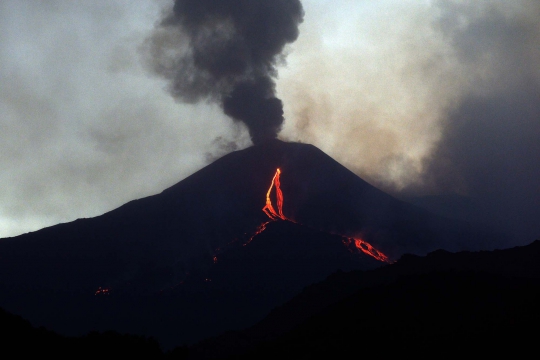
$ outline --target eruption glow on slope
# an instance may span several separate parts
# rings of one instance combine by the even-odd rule
[[[293,221],[285,217],[283,213],[283,194],[280,187],[280,177],[281,171],[278,167],[266,195],[266,203],[262,210],[263,210],[270,220],[261,224],[257,229],[254,235],[249,239],[248,243],[252,241],[254,237],[263,232],[268,224],[272,221],[280,220]],[[391,262],[387,256],[365,241],[357,238],[351,238],[343,237],[343,243],[348,247],[352,242],[356,248],[356,249],[367,255],[368,255],[379,261],[389,263]],[[278,211],[275,210],[272,204],[271,197],[271,193],[274,186],[276,190],[276,194]]]
[[[262,209],[265,214],[270,218],[270,221],[263,222],[262,224],[258,226],[255,232],[244,246],[250,243],[254,238],[265,230],[267,225],[272,221],[278,220],[278,219],[291,221],[284,216],[282,208],[283,202],[283,196],[282,192],[280,188],[280,181],[279,179],[281,172],[279,168],[276,171],[266,195],[266,205]],[[275,185],[276,192],[278,211],[276,212],[272,204],[271,197],[271,192]]]
[[[375,248],[370,244],[363,240],[356,238],[344,238],[343,243],[348,246],[350,243],[354,242],[355,247],[359,250],[368,255],[382,262],[392,263],[387,256]]]
[[[283,214],[282,208],[283,202],[283,196],[282,192],[280,188],[280,176],[281,172],[279,168],[278,168],[273,178],[270,186],[266,195],[266,205],[262,209],[270,219],[275,220],[279,219],[284,220],[288,220]],[[270,196],[272,189],[275,184],[278,212],[275,211],[272,204]]]

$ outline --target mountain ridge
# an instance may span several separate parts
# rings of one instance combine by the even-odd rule
[[[388,344],[396,355],[402,351],[412,352],[419,351],[416,347],[420,341],[432,351],[462,342],[458,348],[472,348],[478,351],[492,343],[495,338],[505,344],[504,350],[534,347],[534,343],[526,344],[525,339],[536,335],[530,328],[517,326],[536,324],[540,317],[536,304],[540,296],[540,239],[526,245],[500,250],[450,253],[441,249],[424,256],[406,254],[393,264],[367,271],[335,272],[321,282],[307,286],[296,297],[273,309],[262,321],[239,332],[228,332],[217,337],[206,339],[190,348],[190,359],[251,358],[271,358],[282,352],[302,358],[311,358],[321,352],[329,356],[351,353],[361,339],[376,347]],[[450,330],[443,330],[447,324]],[[367,309],[363,315],[361,309]]]
[[[276,140],[228,154],[158,194],[131,201],[98,217],[77,220],[0,241],[0,306],[37,322],[67,333],[75,324],[80,332],[88,330],[88,326],[126,328],[127,324],[142,331],[147,327],[163,335],[173,329],[189,343],[232,327],[242,326],[259,319],[287,296],[339,269],[368,269],[384,265],[358,252],[351,258],[351,248],[341,240],[340,235],[362,239],[394,260],[406,252],[421,255],[438,248],[450,250],[493,246],[491,234],[479,233],[467,223],[446,219],[394,198],[370,185],[314,146]],[[256,240],[266,240],[243,247],[262,224],[272,220],[262,211],[276,168],[281,168],[281,189],[284,195],[283,212],[295,225],[275,220]],[[256,278],[241,278],[238,269],[222,267],[218,259],[237,256],[254,272],[257,262],[247,262],[248,255],[263,261],[267,253],[274,253],[273,264],[278,270],[258,285]],[[237,319],[222,315],[228,311],[237,310],[242,298],[242,285],[253,286],[252,297],[260,300],[256,304],[246,305],[245,318]],[[294,263],[286,258],[292,254],[305,275],[289,283],[280,280],[294,271]],[[214,297],[226,296],[223,307],[211,311],[216,320],[200,305],[213,303]],[[166,316],[190,324],[199,330],[180,328]],[[189,302],[184,298],[202,293],[200,301]],[[290,246],[288,251],[280,253],[276,243]],[[102,298],[99,289],[109,289],[108,300]],[[50,314],[39,310],[43,303],[49,306]],[[318,264],[326,261],[328,265],[322,273]],[[206,317],[206,322],[197,323],[198,315]],[[310,235],[317,246],[308,247]],[[79,319],[77,324],[70,322],[70,316]],[[178,339],[167,338],[169,346]],[[28,299],[21,303],[21,293]],[[94,314],[84,319],[85,312]],[[222,289],[216,280],[221,277]],[[279,242],[288,238],[290,243]],[[145,310],[138,313],[137,306]],[[205,281],[211,276],[215,281]]]

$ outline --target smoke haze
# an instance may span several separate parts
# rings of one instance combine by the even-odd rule
[[[282,58],[281,54],[286,44],[295,41],[298,36],[298,26],[303,20],[303,9],[299,0],[176,0],[171,10],[167,12],[148,44],[149,57],[155,72],[170,81],[170,91],[178,100],[195,103],[202,100],[214,101],[220,104],[226,114],[236,120],[243,122],[248,128],[254,144],[275,138],[280,130],[283,122],[283,106],[281,100],[275,97],[275,78],[277,74],[276,66]]]
[[[164,6],[164,2],[134,1],[127,6],[106,1],[69,1],[25,2],[5,0],[0,3],[0,130],[0,237],[11,236],[83,217],[98,216],[133,199],[155,194],[206,165],[205,152],[219,156],[224,151],[212,143],[220,136],[225,142],[233,141],[240,147],[250,145],[247,132],[230,121],[217,106],[198,107],[176,103],[163,89],[163,81],[150,76],[139,60],[139,47],[151,31]]]
[[[409,199],[416,196],[456,194],[482,204],[471,220],[500,225],[526,243],[540,235],[540,228],[536,223],[540,215],[539,158],[540,106],[540,3],[535,1],[467,1],[399,2],[383,1],[374,8],[350,1],[347,9],[327,9],[319,12],[305,3],[306,13],[317,18],[317,24],[331,23],[334,27],[323,34],[308,19],[289,59],[289,66],[280,73],[283,80],[278,83],[278,93],[284,98],[287,121],[281,134],[283,138],[315,144],[371,183],[397,196]],[[348,16],[349,22],[340,25],[338,20]],[[457,208],[451,215],[458,215]]]
[[[269,29],[284,29],[268,47],[273,51],[250,52],[248,43],[236,42],[244,12],[230,16],[229,1],[220,2],[223,13],[214,12],[206,27],[199,21],[210,2],[135,1],[128,6],[117,3],[73,1],[24,2],[7,0],[0,2],[0,106],[1,116],[0,167],[0,238],[81,217],[96,216],[132,199],[158,193],[226,152],[248,146],[251,138],[272,137],[281,126],[280,139],[312,143],[373,184],[399,197],[450,194],[473,198],[489,206],[479,213],[522,232],[524,243],[540,235],[540,191],[538,171],[540,123],[540,4],[537,0],[493,1],[441,0],[437,1],[395,0],[368,1],[346,0],[307,0],[284,15],[267,11],[280,25],[264,24],[248,38],[257,45]],[[261,123],[249,124],[228,117],[251,119],[259,104],[248,96],[258,97],[271,115]],[[189,11],[203,11],[192,20],[179,17],[181,6],[189,6]],[[297,2],[250,2],[273,7]],[[280,114],[278,98],[283,100],[283,118]],[[194,49],[193,36],[203,40]]]

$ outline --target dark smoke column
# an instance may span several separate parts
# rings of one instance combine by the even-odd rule
[[[284,121],[282,101],[275,96],[275,78],[277,74],[276,65],[283,60],[282,52],[285,45],[295,41],[298,36],[298,25],[303,21],[303,10],[300,0],[176,0],[172,9],[164,18],[150,40],[151,61],[154,70],[171,81],[171,93],[179,100],[192,103],[204,100],[218,102],[226,114],[236,120],[244,122],[248,127],[253,143],[257,144],[276,137]]]

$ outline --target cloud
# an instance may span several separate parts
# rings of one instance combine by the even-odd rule
[[[287,122],[281,135],[288,139],[314,143],[369,181],[390,191],[400,189],[420,179],[423,171],[423,161],[431,152],[441,137],[441,126],[448,111],[462,95],[463,84],[467,81],[465,75],[461,72],[452,48],[442,33],[433,27],[434,9],[419,2],[387,2],[369,6],[364,3],[345,2],[349,5],[333,9],[330,3],[321,13],[306,5],[306,20],[301,29],[301,38],[292,47],[287,67],[281,71],[278,92],[284,99]],[[318,26],[330,22],[334,29],[323,33]]]
[[[297,41],[284,47],[283,57],[276,63],[276,96],[283,100],[285,120],[280,138],[313,143],[372,184],[398,196],[455,193],[482,199],[492,207],[490,218],[511,220],[511,227],[532,235],[536,230],[540,207],[537,164],[540,109],[540,4],[535,0],[502,1],[405,1],[303,0],[305,14]],[[175,102],[166,90],[168,83],[150,74],[141,59],[147,37],[155,33],[155,26],[173,3],[166,1],[132,1],[128,6],[120,3],[72,1],[24,2],[9,0],[0,2],[0,113],[0,168],[0,238],[79,217],[95,216],[136,198],[160,192],[229,150],[249,146],[249,132],[224,115],[220,106],[202,102],[196,106]],[[171,37],[161,32],[164,49],[181,49],[182,37]]]
[[[362,2],[347,2],[348,7],[336,8],[329,4],[323,11],[306,5],[306,16],[299,41],[292,46],[288,68],[281,71],[278,92],[284,100],[286,121],[281,137],[315,144],[371,183],[398,196],[454,193],[480,199],[491,206],[489,221],[508,221],[511,229],[529,237],[540,235],[536,219],[540,218],[539,173],[536,163],[540,156],[540,148],[537,141],[540,129],[540,21],[540,4],[535,1],[460,1],[443,0],[430,2],[401,2],[385,1],[369,6]],[[331,24],[326,32],[320,31],[319,24]]]
[[[282,52],[285,45],[295,41],[298,36],[298,26],[303,20],[303,9],[299,0],[176,0],[172,8],[165,12],[162,20],[148,39],[146,46],[147,60],[152,71],[168,80],[170,93],[180,101],[190,103],[209,101],[219,104],[228,116],[245,124],[249,130],[253,143],[257,144],[276,137],[284,120],[281,100],[275,97],[275,87],[276,67],[283,58]]]
[[[469,75],[471,84],[469,90],[456,107],[449,112],[445,119],[443,136],[436,149],[425,162],[424,185],[431,191],[458,193],[478,198],[490,205],[490,216],[519,236],[529,241],[540,235],[537,220],[540,216],[540,168],[537,163],[540,156],[540,41],[540,4],[536,2],[521,2],[519,6],[502,2],[490,2],[477,4],[444,2],[439,24],[455,50],[460,62]]]
[[[140,62],[140,47],[162,11],[163,3],[142,1],[131,2],[129,6],[110,2],[60,1],[34,2],[2,1],[0,5],[0,83],[0,131],[2,135],[0,148],[0,238],[83,217],[97,216],[133,199],[155,194],[181,180],[206,164],[204,153],[214,149],[213,139],[219,136],[227,141],[249,139],[246,129],[236,129],[216,105],[189,106],[176,103],[164,89],[165,83],[149,75]]]

